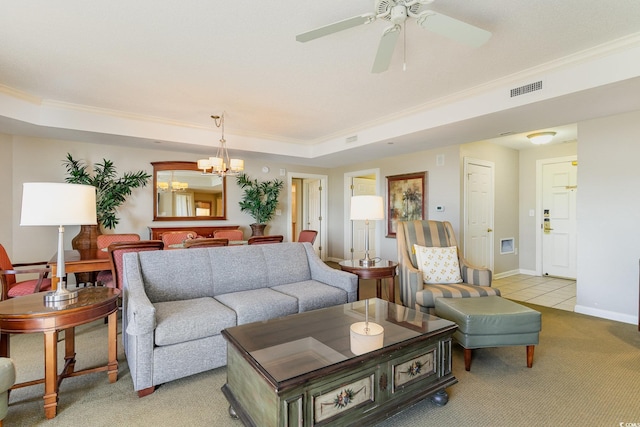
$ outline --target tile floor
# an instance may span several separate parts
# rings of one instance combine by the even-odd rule
[[[576,281],[550,277],[533,276],[521,274],[511,276],[492,280],[492,286],[500,289],[502,296],[509,299],[570,311],[574,311],[576,300]]]

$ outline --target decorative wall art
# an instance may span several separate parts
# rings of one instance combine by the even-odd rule
[[[387,176],[387,237],[396,237],[397,221],[426,220],[427,205],[426,203],[427,197],[427,181],[428,173],[426,171],[415,173],[391,176]]]

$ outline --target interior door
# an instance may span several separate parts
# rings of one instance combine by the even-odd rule
[[[493,269],[493,248],[494,244],[493,233],[493,203],[494,198],[493,191],[494,168],[493,163],[489,162],[469,160],[465,159],[466,187],[465,193],[466,203],[466,215],[464,239],[464,256],[473,265]]]
[[[542,274],[575,279],[577,275],[577,222],[576,213],[577,191],[577,161],[568,160],[555,163],[550,163],[542,165],[542,217],[543,221],[541,225],[542,241]]]
[[[303,182],[305,204],[304,202],[303,217],[303,229],[316,230],[320,236],[322,228],[321,199],[322,184],[320,179],[304,179]],[[321,238],[316,238],[313,246],[317,254],[322,258],[320,253],[321,243]]]

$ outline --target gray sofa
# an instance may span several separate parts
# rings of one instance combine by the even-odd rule
[[[122,333],[124,348],[135,390],[141,397],[153,392],[156,385],[226,365],[226,342],[219,332],[228,327],[355,301],[357,293],[357,276],[329,267],[320,260],[309,243],[279,243],[279,244],[154,251],[127,253],[123,255],[123,298]]]

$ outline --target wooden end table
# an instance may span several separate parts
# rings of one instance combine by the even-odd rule
[[[339,262],[339,266],[343,270],[357,275],[359,279],[376,279],[376,297],[381,299],[381,279],[389,279],[388,287],[389,301],[395,304],[395,284],[394,280],[396,273],[397,263],[389,260],[380,259],[374,265],[364,266],[360,265],[359,260],[346,260]],[[359,284],[358,285],[358,293],[357,298],[360,299]]]
[[[53,307],[45,305],[43,292],[0,301],[0,357],[10,357],[10,333],[18,334],[44,332],[44,346],[45,378],[13,385],[12,389],[45,383],[44,404],[45,418],[50,419],[56,417],[59,385],[64,378],[82,375],[95,372],[107,371],[110,383],[117,381],[118,368],[117,355],[117,315],[119,290],[105,287],[90,287],[79,290],[77,300],[65,306]],[[108,365],[75,372],[75,327],[108,316]],[[57,358],[58,333],[64,329],[65,353],[65,367],[58,375]]]

